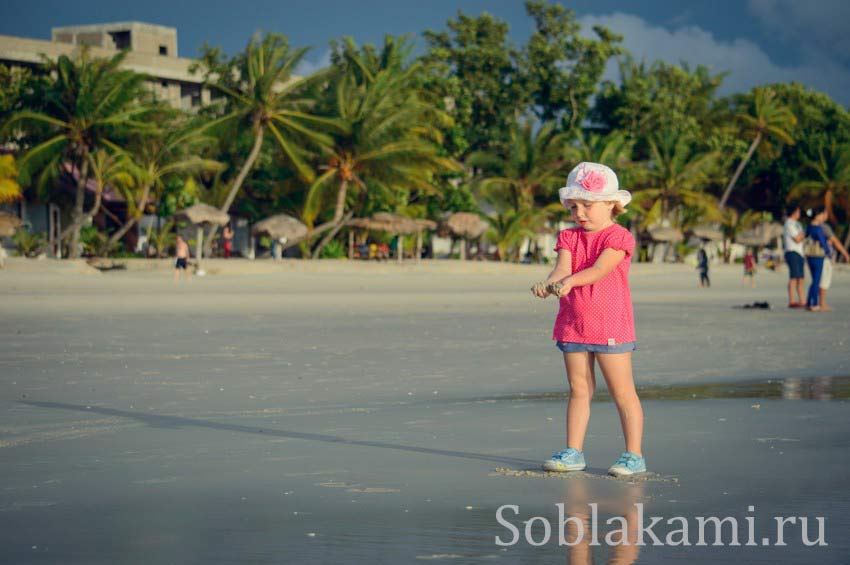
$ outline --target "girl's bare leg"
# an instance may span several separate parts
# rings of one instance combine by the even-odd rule
[[[564,353],[565,366],[570,386],[570,394],[567,408],[566,423],[567,447],[571,447],[582,451],[590,415],[590,404],[596,384],[594,370],[594,354],[587,352],[578,352],[574,353]]]
[[[631,352],[615,354],[595,354],[607,384],[610,393],[618,410],[626,446],[626,450],[642,456],[643,414],[641,404],[635,389],[632,373]]]

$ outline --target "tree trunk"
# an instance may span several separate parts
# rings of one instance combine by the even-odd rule
[[[724,209],[731,193],[743,171],[762,139],[762,134],[760,131],[754,139],[749,148],[745,156],[739,164],[732,178],[726,188],[719,203],[718,208],[722,212]]]
[[[151,188],[151,185],[147,185],[144,190],[138,206],[139,213],[127,219],[127,220],[121,228],[115,232],[98,252],[98,256],[102,256],[134,226],[141,218],[148,199]]]
[[[324,237],[311,254],[311,258],[316,259],[322,250],[338,232],[342,225],[345,202],[347,194],[348,181],[343,179],[340,184],[335,207],[334,216],[332,220],[316,228],[310,235],[312,236],[332,228],[331,232]]]
[[[264,136],[264,128],[261,122],[257,120],[254,125],[257,129],[253,146],[247,158],[232,184],[227,196],[219,210],[228,213],[241,187],[251,170],[260,152]],[[206,236],[207,240],[204,251],[207,255],[211,254],[213,241],[219,226],[210,226],[209,230]]]
[[[337,234],[342,228],[348,220],[350,220],[354,213],[353,209],[347,214],[335,225],[329,222],[319,227],[323,231],[329,228],[333,228],[330,231],[321,241],[311,253],[311,259],[318,259],[321,251]],[[309,235],[311,236],[320,233],[318,229]]]
[[[845,248],[846,249],[850,248],[850,227],[848,227],[843,244]]]
[[[824,194],[824,207],[827,214],[828,220],[837,226],[837,219],[834,212],[834,196],[832,188],[827,188]]]
[[[196,253],[197,267],[199,271],[201,267],[201,262],[203,255],[203,229],[201,226],[197,226],[196,243]]]
[[[83,156],[79,171],[80,175],[77,183],[75,199],[71,225],[66,230],[67,235],[63,234],[59,241],[70,235],[69,250],[68,258],[75,259],[79,257],[78,247],[80,236],[80,230],[85,221],[84,206],[86,185],[88,173],[88,159]]]
[[[347,194],[348,181],[343,179],[341,182],[339,191],[337,197],[337,201],[335,207],[334,216],[332,222],[335,224],[339,222],[342,218],[344,212],[345,202]]]

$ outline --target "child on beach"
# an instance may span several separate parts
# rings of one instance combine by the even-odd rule
[[[559,253],[556,266],[547,279],[534,285],[531,290],[536,297],[545,298],[550,294],[559,297],[560,305],[552,337],[563,354],[570,391],[566,417],[566,447],[544,462],[543,468],[548,471],[578,471],[586,468],[583,445],[589,420],[591,400],[596,384],[594,366],[598,363],[619,413],[626,449],[609,470],[611,475],[624,476],[647,471],[642,451],[643,415],[641,404],[636,392],[632,373],[631,352],[636,349],[633,311],[628,282],[628,274],[635,243],[632,234],[613,220],[631,200],[631,193],[619,189],[616,174],[608,166],[584,162],[575,167],[568,176],[567,185],[559,190],[560,202],[570,210],[572,218],[580,227],[561,231],[555,250]]]
[[[180,271],[182,268],[186,275],[187,282],[191,282],[191,273],[188,268],[189,250],[188,245],[182,237],[178,234],[176,244],[176,258],[174,278],[175,283],[179,282]]]
[[[697,254],[697,269],[700,278],[699,285],[701,287],[710,287],[709,268],[709,263],[708,256],[704,248],[700,248]]]
[[[743,260],[744,274],[742,284],[746,286],[748,276],[750,278],[751,286],[752,288],[756,288],[755,276],[756,266],[755,256],[750,248],[749,250],[748,248]]]

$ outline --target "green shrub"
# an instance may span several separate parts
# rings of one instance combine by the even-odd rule
[[[109,236],[106,234],[99,231],[97,227],[93,225],[85,226],[80,229],[80,242],[83,247],[83,256],[94,256],[108,240]]]
[[[347,257],[347,252],[344,244],[337,240],[332,240],[323,248],[320,254],[320,258],[327,259],[338,259]]]
[[[12,239],[16,246],[16,256],[33,257],[39,254],[46,245],[47,242],[46,233],[31,234],[25,230],[19,230],[13,235]]]

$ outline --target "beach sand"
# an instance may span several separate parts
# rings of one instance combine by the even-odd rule
[[[403,562],[418,561],[582,562],[584,556],[629,563],[636,548],[558,547],[556,538],[539,548],[521,540],[503,549],[494,538],[511,539],[511,532],[495,520],[499,506],[517,505],[520,515],[505,514],[522,533],[524,520],[544,515],[557,527],[557,502],[576,510],[598,502],[600,535],[612,528],[603,521],[642,502],[646,516],[737,517],[745,544],[745,517],[754,517],[757,547],[717,547],[641,547],[640,563],[745,561],[846,563],[850,558],[850,494],[847,488],[850,418],[850,273],[839,269],[828,298],[836,311],[819,314],[785,308],[785,274],[759,271],[757,289],[741,287],[741,267],[714,267],[711,289],[699,289],[692,266],[634,264],[631,277],[639,341],[633,364],[646,415],[645,451],[651,474],[636,481],[613,481],[604,472],[623,449],[618,420],[601,378],[585,449],[590,467],[586,473],[548,476],[538,471],[540,462],[563,445],[566,384],[561,356],[550,340],[557,302],[535,300],[527,289],[549,271],[543,266],[442,262],[401,265],[338,262],[207,261],[208,276],[174,286],[169,263],[130,262],[128,271],[96,272],[82,264],[12,260],[0,274],[0,385],[0,561],[14,563],[221,562]],[[807,516],[810,539],[817,537],[816,516],[826,518],[825,546],[804,547],[798,523],[785,525],[785,547],[761,546],[762,537],[776,538],[773,516]],[[732,306],[769,300],[772,310],[741,310]],[[539,542],[544,532],[538,520],[532,531]]]

